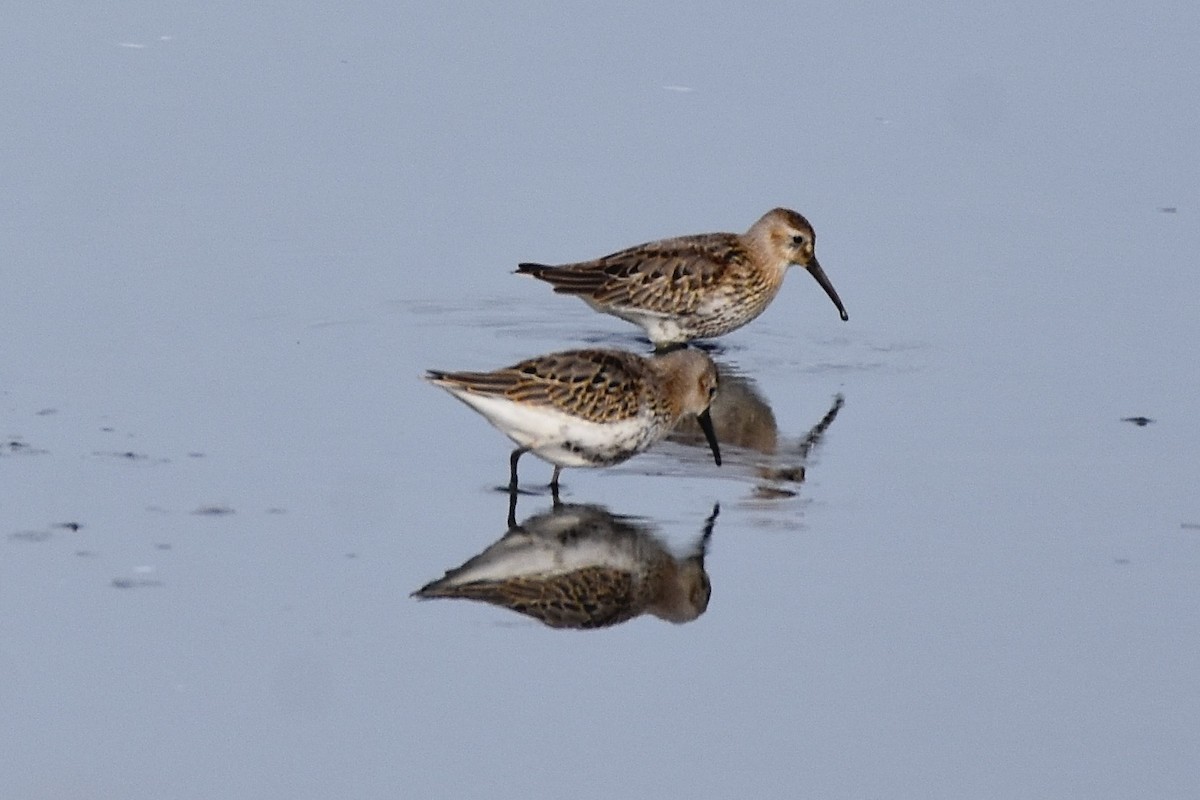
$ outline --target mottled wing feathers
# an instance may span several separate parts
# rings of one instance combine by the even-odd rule
[[[709,287],[721,283],[727,270],[745,268],[749,263],[749,255],[736,234],[717,233],[664,240],[636,246],[593,261],[555,267],[535,264],[520,264],[517,272],[532,275],[553,285],[556,292],[584,296],[602,305],[614,307],[631,307],[672,316],[693,312],[705,298]]]
[[[432,382],[450,389],[468,390],[478,394],[500,396],[505,395],[512,386],[513,382],[513,376],[508,374],[508,370],[498,370],[491,372],[478,372],[462,371],[450,372],[431,369],[427,371],[426,378]]]
[[[590,295],[600,290],[610,278],[603,271],[583,268],[561,267],[532,263],[520,263],[517,268],[517,273],[530,275],[551,284],[555,292],[576,295]]]
[[[604,423],[633,418],[641,412],[648,370],[637,356],[602,350],[580,350],[537,357],[489,373],[429,371],[429,379],[451,390],[501,397],[518,403],[551,407],[591,422]]]
[[[534,618],[549,626],[559,628],[594,628],[610,626],[626,621],[642,612],[637,596],[637,582],[630,572],[601,567],[588,567],[549,578],[523,577],[506,579],[502,581],[477,581],[463,584],[438,586],[438,581],[419,590],[416,595],[422,598],[455,598],[476,600],[507,608]]]

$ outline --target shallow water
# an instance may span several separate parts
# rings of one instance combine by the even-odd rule
[[[0,76],[15,121],[0,173],[0,334],[0,709],[0,797],[642,797],[1192,797],[1199,782],[1200,698],[1193,689],[1200,642],[1200,438],[1198,158],[1194,146],[1198,11],[1181,5],[1152,20],[1123,5],[1077,15],[1032,7],[1017,15],[930,7],[924,13],[650,8],[436,12],[411,9],[170,12],[127,3],[67,27],[35,5],[17,13],[0,38],[27,71]],[[812,279],[796,270],[762,318],[715,344],[723,375],[722,468],[688,431],[615,469],[564,471],[562,500],[633,520],[672,553],[687,553],[718,505],[704,561],[712,597],[699,617],[679,626],[647,614],[597,631],[559,630],[483,602],[414,600],[409,594],[492,545],[508,530],[507,439],[420,377],[424,368],[488,368],[583,343],[646,350],[635,329],[510,273],[518,262],[585,259],[658,236],[741,228],[781,203],[814,221],[820,259],[851,314],[845,324]],[[526,455],[515,522],[552,512],[548,465]]]

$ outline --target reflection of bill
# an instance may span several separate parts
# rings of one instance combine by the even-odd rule
[[[844,404],[844,398],[837,394],[825,415],[803,436],[797,439],[781,436],[772,410],[753,379],[737,372],[728,365],[718,362],[719,387],[710,407],[710,415],[716,437],[727,449],[738,448],[771,457],[756,460],[754,466],[756,476],[768,482],[759,486],[755,492],[761,496],[787,496],[794,493],[780,487],[778,483],[801,483],[805,477],[806,463],[813,448],[818,444]],[[690,446],[701,446],[704,441],[702,433],[694,423],[685,419],[679,423],[669,438],[673,442]]]
[[[419,599],[456,598],[486,602],[528,615],[551,627],[588,629],[612,626],[647,613],[675,623],[691,622],[706,611],[712,590],[703,562],[718,510],[715,506],[693,546],[681,556],[674,555],[644,520],[610,513],[602,505],[556,504],[550,511],[532,516],[519,525],[511,525],[514,512],[510,507],[510,527],[497,543],[412,594]]]

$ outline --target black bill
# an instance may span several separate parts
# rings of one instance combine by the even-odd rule
[[[836,291],[821,267],[815,255],[806,267],[836,306],[839,311],[842,321],[848,321],[848,315]]]
[[[721,458],[719,446],[714,430],[709,410],[705,409],[704,411],[697,415],[697,420],[705,436],[713,454],[714,460],[717,466],[721,465]]]

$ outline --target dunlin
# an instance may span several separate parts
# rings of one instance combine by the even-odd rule
[[[742,326],[759,316],[778,293],[789,266],[799,264],[811,273],[836,306],[843,320],[849,319],[844,306],[815,256],[815,233],[807,220],[797,212],[778,207],[764,215],[744,234],[712,233],[649,242],[591,261],[554,266],[531,263],[520,263],[517,273],[532,275],[551,284],[556,292],[578,296],[595,309],[641,326],[657,347],[723,335]]]
[[[598,505],[556,504],[552,511],[531,517],[519,525],[513,525],[501,539],[441,578],[412,593],[417,598],[458,598],[480,601],[514,610],[557,628],[597,628],[615,625],[645,613],[676,623],[691,622],[706,611],[712,590],[704,565],[704,557],[718,509],[707,519],[703,533],[688,553],[674,555],[643,520],[612,514]]]
[[[619,350],[585,349],[538,356],[491,372],[448,372],[429,370],[427,379],[473,408],[518,445],[510,457],[510,490],[517,488],[517,463],[520,456],[530,451],[554,465],[551,487],[557,489],[561,467],[606,467],[622,462],[664,438],[682,417],[695,416],[703,429],[716,464],[722,463],[708,410],[717,387],[717,371],[711,359],[701,351],[684,349],[649,358]]]

